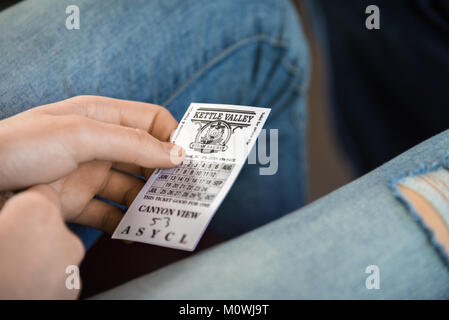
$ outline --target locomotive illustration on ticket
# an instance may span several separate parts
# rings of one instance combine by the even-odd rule
[[[181,120],[172,138],[172,142],[183,147],[187,153],[184,161],[176,167],[167,169],[157,169],[149,179],[129,208],[111,238],[129,240],[190,251],[194,250],[211,219],[232,186],[247,158],[270,112],[270,108],[263,108],[243,106],[192,103]]]

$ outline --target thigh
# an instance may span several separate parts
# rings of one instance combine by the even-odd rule
[[[263,96],[266,91],[275,91],[282,96],[280,86],[289,84],[277,75],[278,70],[286,69],[287,73],[303,78],[293,77],[292,88],[304,91],[307,85],[308,65],[307,48],[294,9],[288,1],[268,0],[259,1],[251,0],[190,1],[178,0],[132,1],[116,0],[95,2],[84,0],[78,2],[81,22],[79,30],[66,30],[65,25],[65,7],[72,3],[67,0],[59,1],[44,0],[40,1],[23,1],[1,13],[0,25],[1,31],[0,61],[1,119],[38,105],[52,102],[76,95],[91,94],[142,101],[148,101],[170,107],[173,114],[179,119],[183,114],[190,99],[197,97],[224,102],[264,104],[276,103],[274,93],[272,97]],[[202,77],[227,60],[231,60],[233,64],[221,70],[220,76],[205,84]],[[236,52],[244,51],[251,46],[251,52],[238,56]],[[191,94],[174,102],[178,97],[186,92]]]

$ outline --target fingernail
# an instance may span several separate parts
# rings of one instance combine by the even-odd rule
[[[169,151],[170,156],[170,160],[173,164],[177,165],[177,164],[181,163],[184,158],[186,154],[185,150],[180,146],[175,144],[171,144],[171,147]]]

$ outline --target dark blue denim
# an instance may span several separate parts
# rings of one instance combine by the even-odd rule
[[[327,62],[332,112],[340,139],[358,174],[366,173],[402,152],[449,127],[449,97],[448,93],[449,55],[449,0],[346,0],[342,1],[320,0],[311,0],[307,2],[315,9],[314,21]],[[377,5],[380,10],[380,30],[368,30],[365,26],[366,15],[365,10],[368,5]]]

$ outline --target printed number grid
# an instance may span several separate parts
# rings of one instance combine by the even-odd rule
[[[198,201],[211,203],[223,186],[232,171],[234,164],[216,162],[204,161],[186,160],[180,165],[174,168],[164,169],[160,172],[157,178],[146,193],[146,195],[160,196],[181,199]]]

